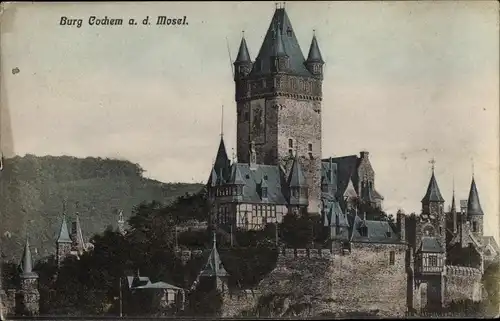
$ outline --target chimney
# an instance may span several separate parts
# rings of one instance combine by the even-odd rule
[[[399,210],[397,213],[397,223],[400,235],[400,241],[404,241],[406,240],[405,231],[405,220],[406,216],[403,211]]]
[[[368,151],[361,151],[360,154],[360,158],[362,159],[366,159],[364,158],[368,159],[369,153]]]

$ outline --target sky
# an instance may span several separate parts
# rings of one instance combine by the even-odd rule
[[[275,2],[242,2],[164,3],[17,3],[4,5],[1,19],[2,115],[1,147],[6,156],[31,154],[109,157],[129,160],[142,166],[147,176],[165,182],[206,182],[220,140],[221,108],[224,104],[224,136],[229,155],[236,146],[236,111],[231,66],[244,30],[251,57],[255,59],[275,9]],[[497,1],[361,2],[289,2],[285,7],[305,56],[315,29],[325,64],[323,88],[323,157],[351,155],[367,149],[376,174],[376,188],[385,198],[385,209],[391,213],[402,207],[407,213],[419,212],[431,172],[430,160],[434,157],[436,177],[447,207],[450,203],[454,184],[457,200],[467,199],[473,170],[485,216],[485,233],[499,238],[499,11]],[[187,18],[187,26],[127,26],[128,19],[155,19],[157,15]],[[125,19],[123,26],[90,26],[87,19],[93,16]],[[58,25],[62,16],[83,19],[82,27]]]

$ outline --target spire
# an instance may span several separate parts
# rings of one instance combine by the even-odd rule
[[[223,265],[216,247],[216,234],[214,231],[213,236],[213,244],[211,252],[206,265],[200,274],[200,276],[205,277],[220,277],[229,276]]]
[[[430,162],[432,165],[432,175],[428,186],[427,191],[421,202],[425,204],[427,204],[430,202],[444,202],[444,200],[441,194],[437,183],[435,178],[434,171],[434,166],[435,162],[434,159]]]
[[[315,30],[313,30],[313,36],[309,51],[307,62],[313,62],[324,63],[317,41],[316,35],[315,34]]]
[[[65,213],[63,213],[62,223],[61,224],[59,236],[56,242],[59,243],[72,243],[72,241],[70,237],[68,229],[67,224]]]
[[[470,191],[468,200],[467,205],[467,214],[470,215],[484,215],[481,207],[474,177],[472,179]]]
[[[226,149],[223,137],[221,136],[220,143],[218,149],[213,169],[215,169],[216,173],[220,173],[222,169],[227,175],[227,170],[229,169],[230,161],[226,151]]]
[[[79,252],[82,252],[86,250],[86,247],[84,242],[83,235],[79,218],[79,214],[77,211],[74,225],[74,229],[73,233],[74,235],[74,239],[73,241],[76,247]]]
[[[235,62],[251,62],[251,61],[248,49],[245,38],[244,37],[244,31],[241,33],[243,33],[240,45],[238,52],[237,57]]]
[[[20,274],[21,278],[36,278],[39,276],[34,272],[33,271],[33,264],[32,257],[29,244],[28,238],[27,236],[25,246],[22,259],[21,268],[22,273]]]
[[[302,51],[298,42],[293,28],[286,12],[284,8],[276,8],[263,42],[252,68],[250,75],[252,76],[272,73],[273,54],[275,53],[275,44],[279,34],[281,41],[276,43],[282,48],[278,48],[289,56],[288,71],[293,74],[303,76],[310,77],[311,74],[304,64],[305,60]]]
[[[217,182],[217,175],[214,168],[213,167],[211,173],[208,183],[208,185],[214,187],[212,186],[216,186]]]
[[[221,134],[220,132],[221,140],[223,136],[223,132],[224,118],[224,107],[222,104],[221,111]]]
[[[298,154],[296,151],[294,161],[290,172],[289,181],[289,186],[292,187],[307,187],[307,184],[306,179],[302,170],[300,162],[299,161]]]

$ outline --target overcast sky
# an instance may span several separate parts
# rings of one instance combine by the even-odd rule
[[[219,141],[221,104],[225,106],[224,128],[228,154],[235,145],[236,133],[234,91],[226,36],[233,60],[244,29],[251,56],[254,60],[275,9],[274,2],[206,3],[139,3],[23,4],[9,5],[2,15],[1,55],[2,69],[2,148],[7,155],[18,154],[92,156],[123,158],[140,164],[150,177],[167,182],[203,182],[207,179]],[[438,184],[448,205],[451,200],[453,179],[458,200],[467,198],[472,174],[472,157],[481,202],[486,215],[485,232],[498,238],[499,152],[499,42],[498,5],[497,1],[383,2],[292,2],[285,5],[303,51],[306,56],[314,28],[325,62],[323,113],[323,157],[356,154],[363,149],[368,150],[376,173],[376,187],[385,197],[388,212],[403,208],[407,212],[418,211],[429,180],[431,157],[435,158]],[[188,26],[129,26],[103,27],[89,26],[87,22],[90,15],[142,20],[148,15],[187,16]],[[62,16],[84,19],[82,28],[58,25]]]

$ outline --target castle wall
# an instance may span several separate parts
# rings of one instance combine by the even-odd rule
[[[229,292],[225,292],[222,297],[222,313],[221,317],[234,317],[241,316],[249,311],[251,316],[257,304],[261,292],[249,290],[241,290],[243,291]]]
[[[481,280],[482,276],[479,269],[457,266],[446,266],[446,275],[445,280],[446,284],[445,293],[445,305],[449,305],[452,301],[471,300],[476,302],[482,300],[482,285]]]
[[[259,290],[265,293],[274,293],[278,295],[288,295],[291,299],[293,305],[294,299],[301,300],[309,298],[307,303],[309,316],[315,316],[326,312],[334,313],[363,312],[378,311],[378,316],[402,316],[406,313],[407,279],[405,264],[405,245],[374,244],[359,244],[352,244],[351,253],[344,255],[332,253],[328,250],[301,250],[286,249],[278,258],[277,267],[260,283]],[[390,261],[390,252],[394,252],[394,265]],[[303,304],[305,302],[294,302]]]

